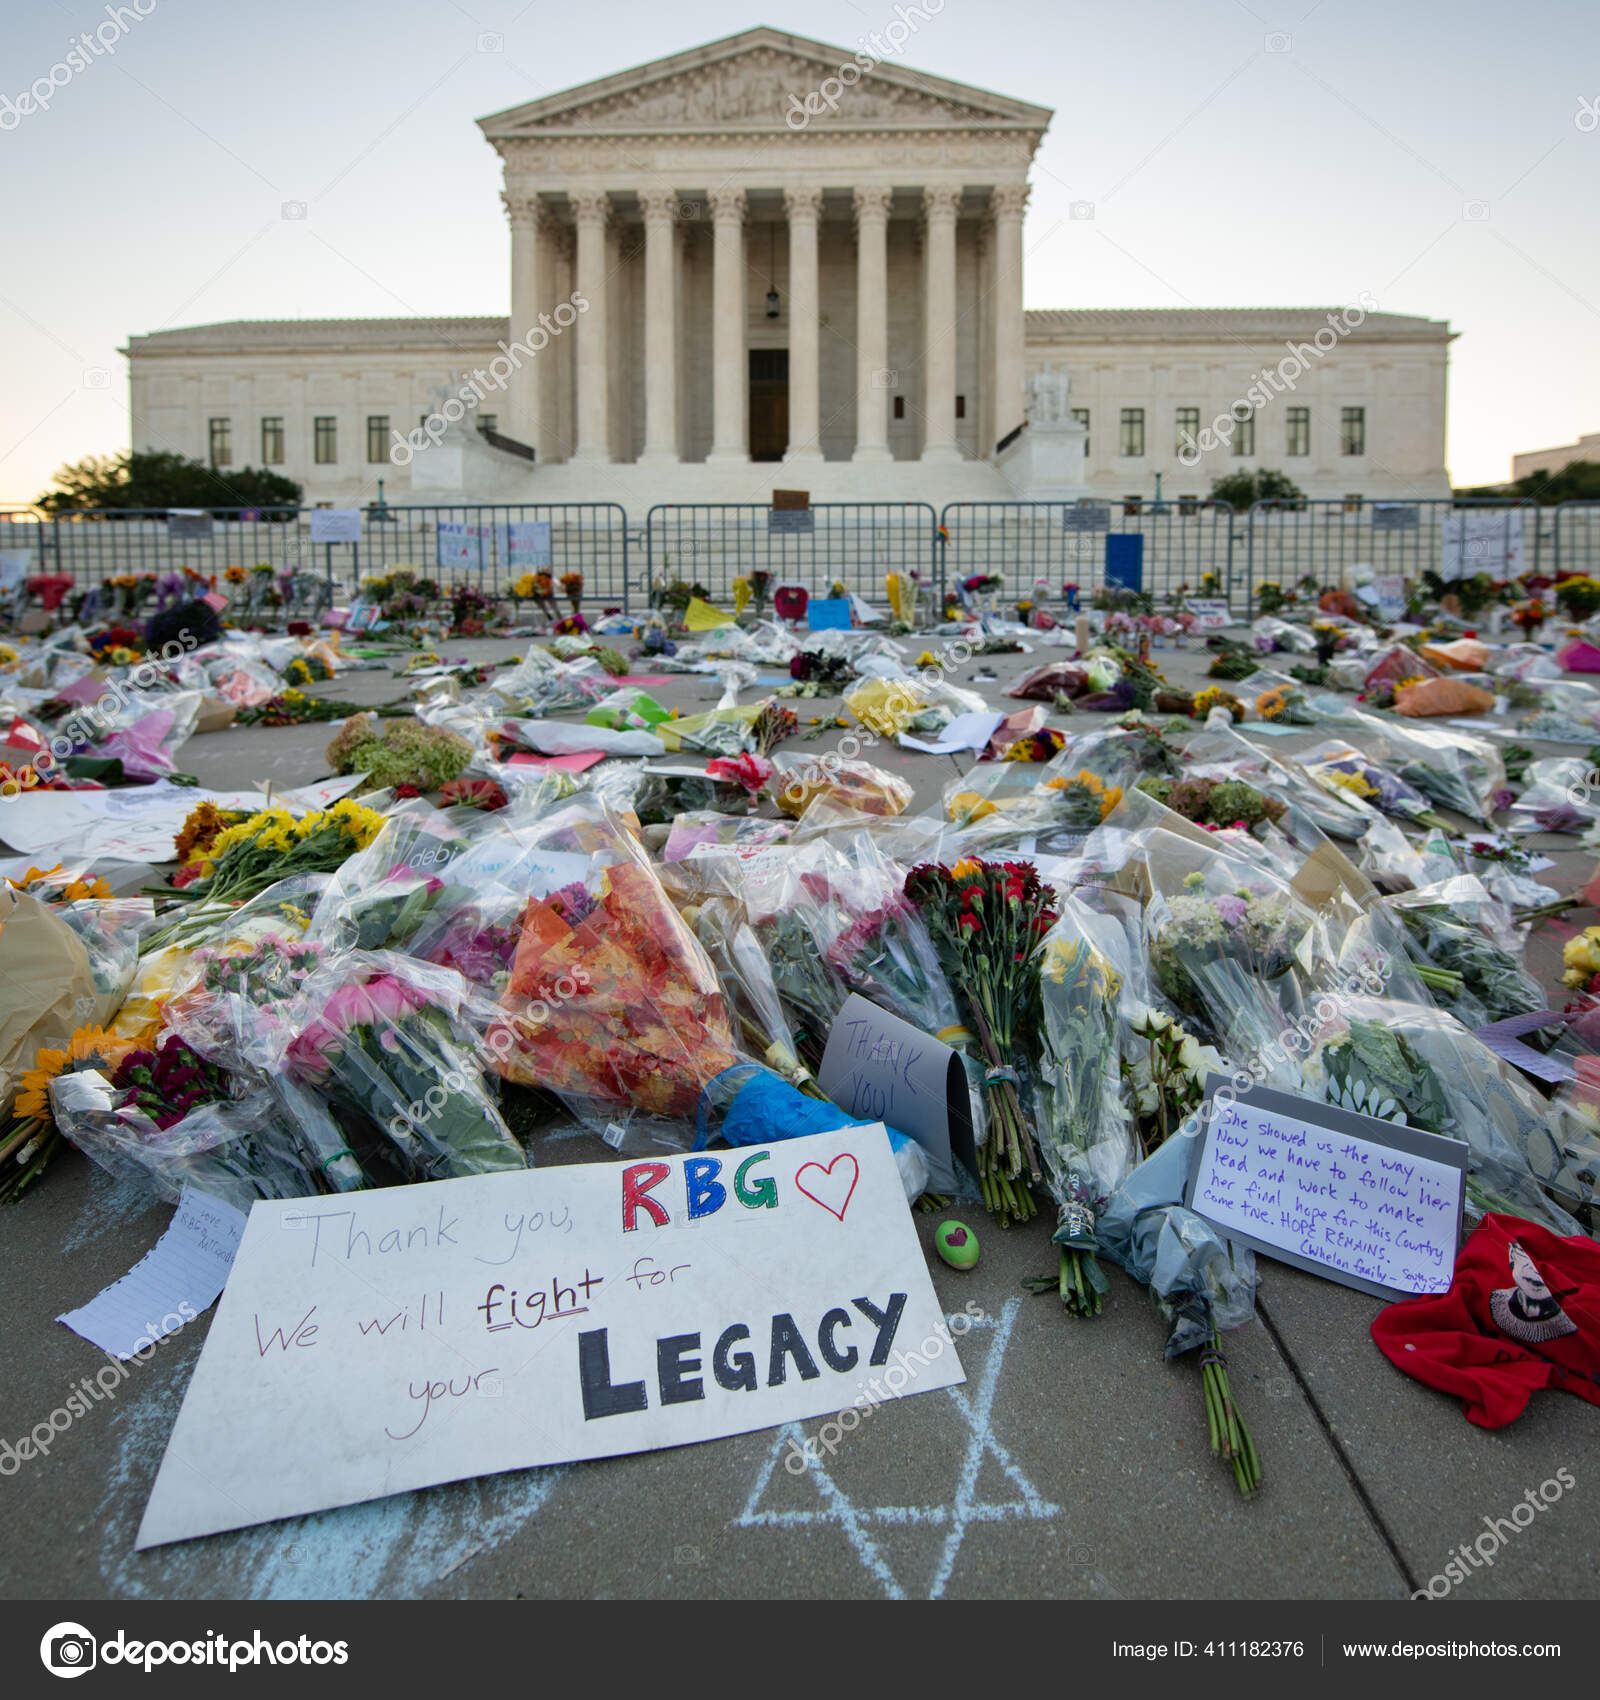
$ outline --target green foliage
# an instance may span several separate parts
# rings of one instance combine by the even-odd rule
[[[1545,506],[1567,501],[1600,500],[1600,461],[1578,460],[1557,471],[1538,471],[1504,485],[1467,488],[1453,492],[1457,497],[1526,498]]]
[[[261,468],[217,469],[168,451],[123,452],[113,457],[89,457],[59,469],[54,476],[54,487],[38,497],[37,506],[53,515],[94,509],[265,508],[298,507],[302,486],[279,474]]]
[[[1278,500],[1287,501],[1304,499],[1304,493],[1286,474],[1270,469],[1262,469],[1255,472],[1241,470],[1214,480],[1210,494],[1211,500],[1228,502],[1238,513],[1246,512],[1257,501]]]

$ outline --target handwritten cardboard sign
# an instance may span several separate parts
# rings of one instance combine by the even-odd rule
[[[1196,1146],[1185,1203],[1230,1237],[1277,1259],[1380,1297],[1391,1299],[1448,1290],[1459,1245],[1467,1144],[1260,1086],[1219,1107],[1212,1102],[1219,1077],[1213,1076],[1206,1097],[1208,1116]]]
[[[853,993],[842,1007],[831,1028],[817,1079],[822,1091],[848,1115],[886,1123],[913,1138],[925,1152],[930,1170],[929,1190],[944,1194],[957,1190],[953,1157],[975,1172],[976,1161],[965,1067],[955,1051],[865,998]]]
[[[881,1125],[761,1146],[616,1164],[574,1165],[255,1206],[149,1499],[136,1544],[148,1547],[501,1471],[678,1446],[961,1383],[963,1379]]]

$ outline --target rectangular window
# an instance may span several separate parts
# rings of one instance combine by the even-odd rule
[[[261,463],[266,466],[283,465],[285,460],[284,439],[284,422],[282,416],[268,416],[261,419]]]
[[[1350,514],[1359,514],[1362,509],[1364,499],[1361,493],[1348,493],[1344,495],[1343,506],[1343,512]]]
[[[1123,408],[1120,417],[1120,456],[1127,458],[1143,457],[1145,453],[1145,416],[1143,408]]]
[[[1232,451],[1235,456],[1255,456],[1255,418],[1252,410],[1242,419],[1233,413],[1235,428],[1232,439]]]
[[[1286,411],[1287,426],[1286,455],[1293,457],[1302,457],[1310,455],[1310,408],[1303,406],[1291,406]]]
[[[388,459],[389,415],[367,416],[366,426],[367,432],[367,460],[369,464],[380,463]]]
[[[904,395],[895,395],[893,399],[893,419],[900,420],[905,417]]]
[[[498,414],[490,412],[484,412],[477,416],[477,427],[482,433],[498,432]]]
[[[231,442],[231,420],[227,418],[210,418],[209,423],[209,464],[214,467],[225,467],[232,465]]]
[[[1125,517],[1138,518],[1142,510],[1142,496],[1137,494],[1125,496],[1123,500],[1123,512]]]
[[[1365,409],[1361,406],[1346,406],[1341,409],[1341,454],[1349,456],[1364,456],[1366,451]]]
[[[958,420],[965,418],[965,396],[962,394],[958,394],[955,399],[955,416]]]
[[[1198,407],[1184,406],[1176,409],[1176,453],[1181,455],[1187,452],[1192,455],[1198,451],[1198,438],[1200,427],[1200,411]]]
[[[1089,437],[1090,423],[1090,410],[1086,408],[1072,408],[1071,412],[1072,418],[1083,426],[1085,432],[1084,453],[1087,458],[1090,452],[1090,441]]]
[[[335,416],[315,416],[314,421],[314,463],[320,465],[337,464],[337,421]]]

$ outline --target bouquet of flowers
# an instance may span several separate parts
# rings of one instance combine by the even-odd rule
[[[389,719],[380,727],[365,713],[351,717],[327,747],[326,758],[336,773],[365,773],[372,788],[411,786],[420,793],[436,791],[447,782],[459,777],[473,756],[472,746],[463,738],[443,727],[426,725],[412,718]]]
[[[1538,1095],[1512,1066],[1497,1057],[1450,1014],[1411,1003],[1356,998],[1346,1000],[1304,1065],[1304,1090],[1323,1093],[1331,1103],[1465,1141],[1469,1147],[1467,1190],[1473,1209],[1525,1216],[1564,1236],[1579,1231],[1576,1217],[1592,1223],[1600,1171],[1600,1131]]]
[[[718,895],[683,911],[713,965],[744,1044],[775,1073],[809,1095],[821,1097],[810,1070],[802,1064],[795,1038],[782,1004],[767,956],[738,899]]]
[[[584,579],[581,572],[569,571],[560,575],[559,582],[561,591],[568,599],[572,611],[575,615],[579,611],[584,587]]]
[[[1366,734],[1364,740],[1383,760],[1398,764],[1399,777],[1437,803],[1487,824],[1491,817],[1493,799],[1506,780],[1500,753],[1487,741],[1457,729],[1446,731],[1381,719],[1354,709],[1341,722]]]
[[[1267,823],[1276,823],[1286,813],[1288,805],[1241,780],[1199,777],[1175,779],[1152,777],[1138,781],[1140,790],[1188,820],[1214,830],[1232,827],[1253,832]]]
[[[1086,768],[1080,768],[1076,774],[1069,777],[1065,772],[1057,773],[1042,782],[1041,790],[1051,793],[1052,815],[1070,830],[1091,830],[1102,822],[1120,802],[1123,794],[1120,786],[1105,784],[1100,777]]]
[[[1284,681],[1261,692],[1256,699],[1257,714],[1267,722],[1288,725],[1311,725],[1317,722],[1318,716],[1311,708],[1302,690],[1294,682]]]
[[[555,1092],[581,1119],[602,1125],[631,1110],[678,1121],[694,1115],[705,1083],[738,1061],[725,998],[706,954],[664,891],[641,844],[603,804],[576,806],[554,819],[587,854],[565,856],[572,869],[566,884],[545,883],[529,897],[522,912],[512,968],[486,1041],[502,1077]],[[564,1012],[559,1022],[548,1019],[553,1007]]]
[[[1155,984],[1190,1025],[1240,1063],[1259,1057],[1300,1014],[1305,995],[1297,959],[1315,918],[1288,894],[1243,884],[1232,890],[1208,892],[1206,873],[1190,872],[1180,895],[1153,900],[1147,915],[1150,960]]]
[[[1428,798],[1399,775],[1373,762],[1348,745],[1332,742],[1302,753],[1298,760],[1306,773],[1332,795],[1344,794],[1368,803],[1391,817],[1437,829],[1450,830],[1449,823],[1429,807]]]
[[[1041,1178],[1037,1146],[1019,1094],[1020,1035],[1037,1031],[1040,994],[1036,960],[1057,915],[1032,863],[994,863],[968,858],[950,867],[926,863],[910,871],[904,895],[928,925],[950,984],[958,990],[987,1065],[984,1082],[988,1097],[988,1135],[978,1152],[979,1178],[986,1205],[1004,1221],[1024,1220],[1035,1211],[1029,1184]]]
[[[51,1093],[52,1082],[66,1074],[93,1072],[100,1077],[114,1069],[133,1042],[93,1025],[75,1029],[65,1047],[41,1047],[36,1053],[31,1067],[22,1072],[9,1123],[0,1134],[0,1202],[13,1202],[34,1183],[66,1144],[56,1122]]]
[[[1423,980],[1440,1004],[1471,1029],[1514,1015],[1546,1008],[1546,995],[1536,980],[1525,970],[1507,928],[1497,938],[1494,922],[1503,912],[1476,877],[1461,876],[1438,885],[1408,892],[1389,900],[1388,906],[1404,925],[1406,946]]]
[[[1199,1129],[1198,1118],[1193,1118],[1126,1177],[1100,1214],[1099,1233],[1103,1253],[1147,1288],[1171,1330],[1165,1352],[1168,1359],[1199,1348],[1202,1386],[1211,1450],[1229,1463],[1239,1492],[1248,1498],[1260,1487],[1262,1472],[1254,1442],[1234,1400],[1220,1333],[1244,1325],[1254,1314],[1256,1272],[1252,1252],[1229,1241],[1181,1203]]]
[[[459,975],[385,953],[354,952],[331,960],[303,983],[287,1024],[293,1035],[282,1052],[291,1078],[366,1121],[384,1137],[401,1170],[412,1180],[425,1181],[525,1168],[526,1159],[484,1086],[472,1033],[460,1015],[466,988]]]
[[[196,902],[196,909],[144,941],[143,950],[150,950],[182,938],[194,938],[232,906],[264,893],[271,885],[302,875],[332,872],[369,843],[383,823],[380,815],[350,800],[341,800],[325,810],[313,811],[298,821],[285,809],[264,810],[220,832],[199,859],[197,875],[177,895]]]
[[[1098,1314],[1108,1283],[1098,1264],[1097,1214],[1131,1165],[1132,1153],[1127,1114],[1119,1092],[1118,1038],[1120,977],[1082,926],[1074,896],[1045,940],[1040,966],[1044,1045],[1040,1066],[1040,1141],[1048,1182],[1059,1213],[1053,1241],[1059,1249],[1059,1272],[1054,1281],[1042,1280],[1039,1291],[1054,1285],[1068,1314],[1084,1317]]]
[[[779,704],[775,698],[769,698],[758,706],[749,730],[758,755],[768,758],[779,743],[796,735],[799,729],[798,717],[795,711]]]

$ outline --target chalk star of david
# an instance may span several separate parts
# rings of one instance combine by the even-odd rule
[[[1059,1514],[1061,1508],[1043,1499],[992,1432],[992,1411],[1005,1356],[1021,1299],[1011,1298],[998,1319],[962,1317],[970,1332],[987,1329],[994,1334],[978,1384],[945,1389],[967,1422],[970,1436],[950,1504],[860,1507],[835,1483],[824,1462],[809,1466],[805,1473],[815,1484],[823,1505],[812,1511],[760,1510],[761,1500],[785,1451],[793,1444],[803,1445],[806,1438],[799,1423],[779,1428],[743,1511],[732,1523],[733,1528],[800,1528],[832,1524],[841,1528],[860,1561],[892,1600],[908,1597],[873,1537],[874,1526],[943,1525],[949,1528],[927,1598],[941,1598],[971,1524],[1011,1520],[1046,1520]],[[1015,1500],[981,1501],[976,1498],[976,1486],[984,1460],[990,1454],[1018,1491]]]

